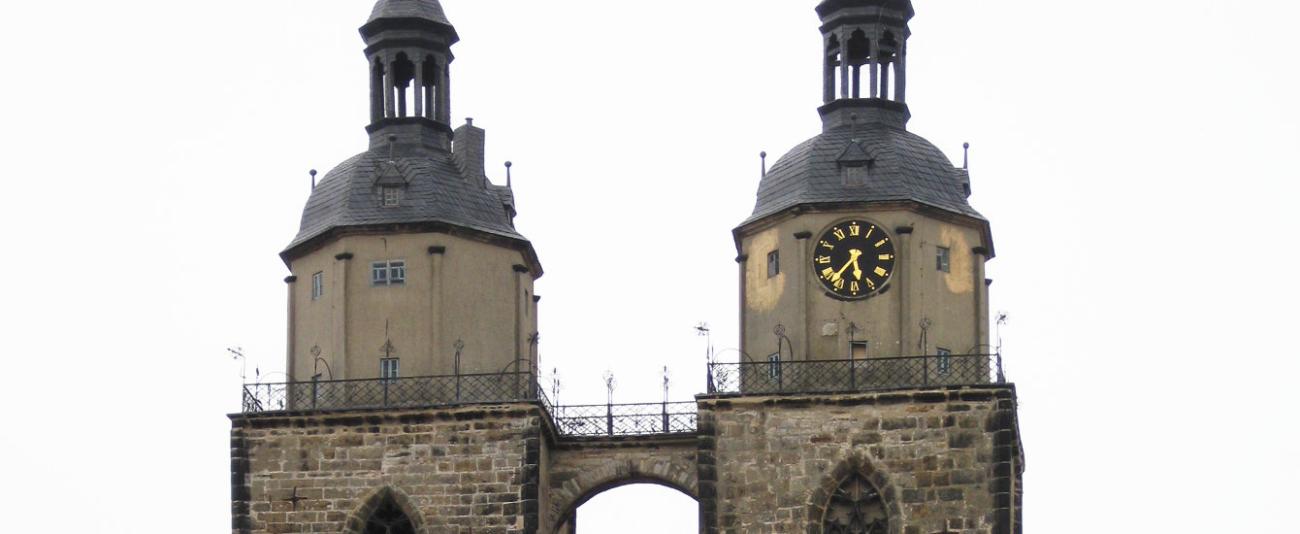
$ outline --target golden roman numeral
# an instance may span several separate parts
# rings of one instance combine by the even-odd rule
[[[884,277],[889,273],[882,267],[877,267],[874,269],[874,273],[879,277]]]
[[[868,228],[867,234],[862,237],[865,239],[870,238],[876,228],[874,225],[873,225]]]
[[[875,243],[874,247],[878,248],[882,246],[889,241],[888,237],[883,239]]]
[[[846,233],[842,229],[838,228],[834,228],[832,232],[836,236],[837,240],[842,240],[846,237]]]
[[[894,256],[890,254],[882,254],[878,256],[879,261],[880,260],[885,261],[893,260]]]
[[[827,241],[823,240],[820,241],[820,246],[821,246],[829,250],[833,250],[835,247]]]
[[[869,280],[863,280],[863,282],[867,284],[868,288],[873,291],[877,288],[874,282],[868,279]]]
[[[845,284],[845,280],[842,278],[834,282],[834,288],[837,290],[841,290],[844,288]]]
[[[825,279],[830,280],[835,273],[834,269],[828,267],[821,272],[821,276]]]
[[[830,264],[833,259],[829,256],[818,256],[816,259],[816,263],[821,264]]]
[[[849,227],[849,235],[854,236],[859,236],[861,232],[861,226],[856,224],[851,224]]]
[[[850,285],[850,291],[854,294],[856,295],[860,291],[860,287],[858,283],[859,282],[851,282]]]

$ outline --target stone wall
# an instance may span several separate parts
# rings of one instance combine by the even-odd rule
[[[233,531],[238,534],[259,534],[308,532],[359,533],[378,500],[391,495],[420,532],[520,533],[536,531],[541,411],[529,404],[429,410],[368,412],[364,414],[232,415],[232,477]]]
[[[1008,534],[1021,532],[1010,503],[1019,492],[1019,474],[1023,467],[1015,424],[1015,394],[1011,385],[873,394],[783,397],[701,398],[699,457],[701,506],[707,523],[701,531],[744,534],[803,532],[820,533],[822,518],[831,494],[849,476],[857,472],[878,488],[890,519],[890,534]]]
[[[594,496],[608,489],[632,483],[652,483],[674,488],[694,498],[698,498],[696,451],[696,435],[682,435],[569,439],[548,443],[543,487],[545,495],[542,522],[544,533],[550,525],[561,525],[557,532],[567,532],[562,523],[569,520],[578,507]]]

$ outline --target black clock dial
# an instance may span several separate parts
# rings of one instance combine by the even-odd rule
[[[835,224],[825,230],[814,244],[812,255],[812,266],[814,275],[827,292],[838,298],[852,300],[869,297],[882,289],[892,274],[896,259],[895,248],[891,237],[875,224],[856,220],[851,220]]]

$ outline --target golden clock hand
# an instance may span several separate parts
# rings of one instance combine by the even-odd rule
[[[838,271],[832,274],[829,279],[832,282],[836,282],[840,280],[844,271],[848,269],[849,266],[857,264],[858,258],[863,252],[854,248],[849,251],[850,257],[849,261]],[[860,273],[860,270],[856,271]]]
[[[861,280],[863,272],[860,267],[858,262],[858,258],[856,256],[853,260],[854,271],[854,275],[857,280]]]

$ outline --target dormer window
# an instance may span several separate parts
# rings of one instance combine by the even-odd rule
[[[845,164],[842,166],[843,170],[843,184],[846,186],[864,186],[867,182],[873,162],[869,161],[852,164]]]
[[[396,207],[400,206],[402,193],[401,187],[396,186],[382,186],[381,191],[382,203],[383,207]]]

